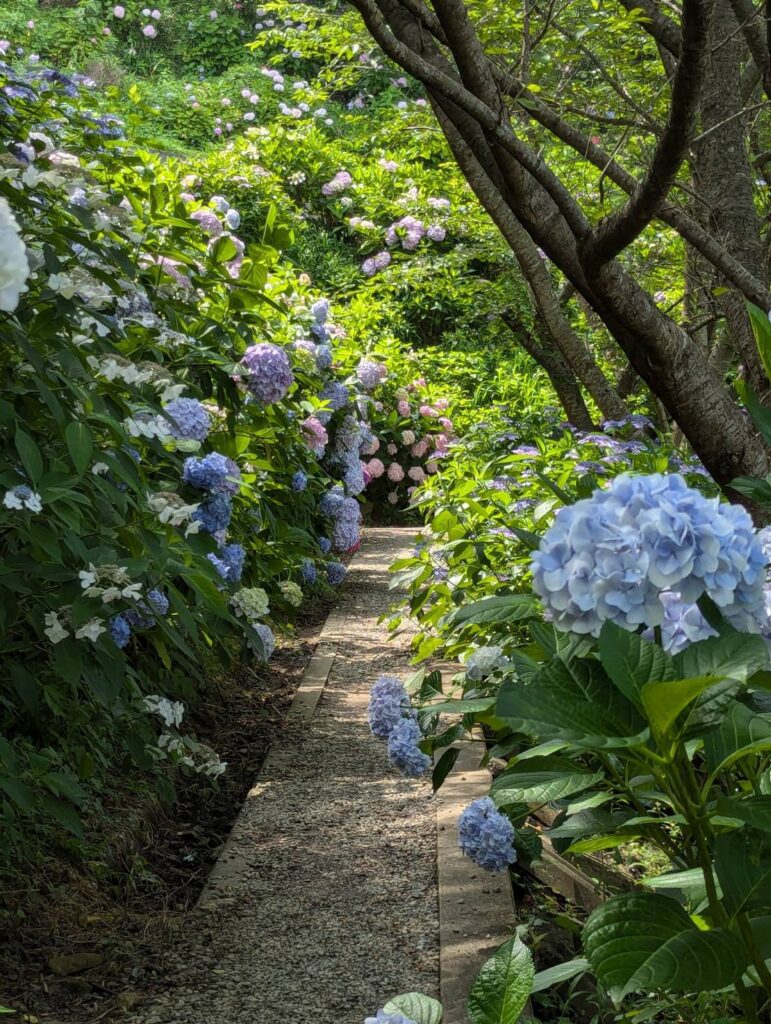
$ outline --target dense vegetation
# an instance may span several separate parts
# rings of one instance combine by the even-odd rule
[[[463,742],[483,729],[495,775],[488,800],[473,804],[460,819],[460,846],[482,867],[497,871],[538,859],[541,842],[527,820],[544,805],[557,812],[546,834],[568,856],[642,846],[655,866],[639,890],[610,898],[582,924],[582,956],[536,975],[525,936],[508,941],[481,976],[469,1000],[473,1024],[518,1020],[529,994],[560,986],[537,1010],[550,1020],[590,1020],[571,1001],[590,975],[593,1019],[761,1023],[771,1019],[769,846],[768,565],[767,507],[771,507],[766,193],[768,44],[754,7],[739,0],[684,0],[683,6],[619,2],[464,6],[460,0],[352,0],[351,6],[240,2],[209,8],[183,0],[155,9],[85,0],[65,7],[24,0],[0,8],[0,480],[2,699],[0,706],[0,876],[15,883],[63,859],[85,871],[105,835],[115,789],[172,800],[178,775],[197,773],[216,785],[228,766],[184,724],[221,666],[267,660],[299,614],[341,583],[364,517],[423,527],[415,552],[393,568],[408,596],[392,621],[416,620],[415,661],[445,656],[462,666],[447,690],[428,664],[406,685],[384,676],[373,689],[371,725],[402,772],[445,780]],[[379,1010],[377,1021],[439,1024],[441,1007],[412,993]]]

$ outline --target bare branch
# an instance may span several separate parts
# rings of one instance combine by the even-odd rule
[[[646,20],[640,22],[641,26],[659,45],[663,47],[676,58],[680,57],[681,34],[680,29],[677,23],[661,12],[655,0],[618,0],[627,11],[642,10],[645,14]]]

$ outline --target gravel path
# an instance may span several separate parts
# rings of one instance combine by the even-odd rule
[[[438,997],[438,919],[436,877],[436,825],[429,781],[406,780],[389,767],[384,744],[370,736],[366,716],[369,687],[380,672],[409,672],[408,637],[389,642],[386,627],[376,622],[395,597],[388,589],[388,564],[410,547],[412,533],[393,529],[369,529],[321,641],[337,646],[336,658],[311,726],[288,736],[269,761],[248,798],[234,829],[215,887],[209,889],[169,959],[163,989],[152,1004],[134,1011],[128,1020],[135,1024],[358,1024],[393,995],[414,989]]]

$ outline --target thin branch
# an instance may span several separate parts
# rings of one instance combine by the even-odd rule
[[[640,21],[641,27],[660,45],[670,52],[674,57],[680,58],[681,31],[677,23],[661,12],[655,0],[618,0],[627,11],[642,10],[645,15],[645,20]]]
[[[771,106],[771,100],[765,100],[747,107],[744,107],[727,118],[711,127],[693,139],[690,145],[695,145],[715,131],[737,119],[755,111]]]

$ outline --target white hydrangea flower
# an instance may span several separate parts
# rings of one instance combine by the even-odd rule
[[[481,646],[472,652],[466,659],[465,667],[467,678],[474,680],[480,680],[502,666],[504,661],[502,649],[498,646]]]
[[[197,533],[201,525],[198,520],[192,520],[192,515],[199,507],[199,503],[186,504],[179,494],[173,492],[158,492],[148,495],[148,503],[151,510],[157,514],[159,519],[162,523],[177,526],[187,525],[186,534]]]
[[[30,269],[25,245],[20,235],[20,228],[7,201],[0,196],[0,311],[11,313],[17,308],[21,294],[27,291],[26,281],[30,274]]]
[[[8,508],[14,510],[20,510],[25,509],[37,513],[42,511],[42,501],[41,496],[26,485],[19,485],[5,492],[3,500],[3,505]]]
[[[92,618],[76,630],[75,635],[76,639],[88,639],[94,642],[106,631],[106,627],[101,619],[97,618]]]
[[[46,625],[44,632],[50,641],[55,644],[66,638],[70,635],[68,630],[61,624],[57,612],[52,611],[46,613],[44,617]]]
[[[172,702],[168,698],[158,695],[149,695],[144,698],[144,705],[148,712],[156,714],[161,718],[167,727],[179,727],[183,719],[185,710],[184,703],[177,701]]]
[[[92,475],[101,476],[108,474],[111,468],[105,463],[101,462],[95,462],[91,468]]]

